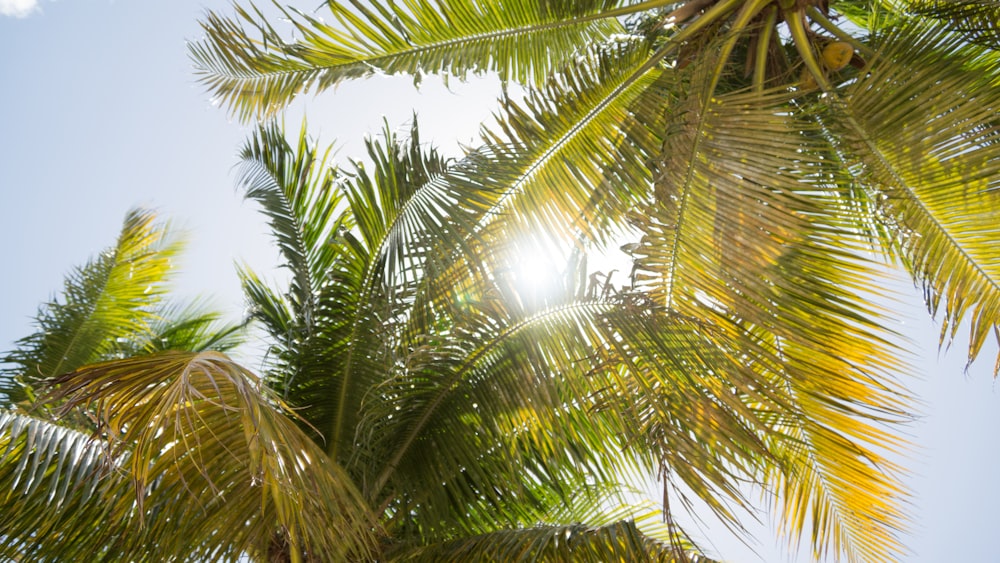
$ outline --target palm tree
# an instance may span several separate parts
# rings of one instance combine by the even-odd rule
[[[795,423],[771,421],[793,441],[767,442],[766,450],[795,473],[764,471],[757,481],[773,487],[774,507],[787,533],[810,535],[817,558],[830,550],[849,558],[886,559],[901,548],[892,532],[904,519],[890,499],[899,486],[881,472],[889,465],[866,449],[879,445],[900,446],[900,440],[860,420],[907,409],[888,389],[891,376],[905,371],[872,293],[885,262],[903,266],[923,289],[929,311],[942,319],[941,344],[950,342],[961,326],[969,327],[968,361],[974,361],[991,333],[1000,338],[1000,261],[997,248],[1000,171],[997,4],[978,0],[673,0],[617,1],[427,0],[397,3],[329,2],[316,15],[278,6],[290,28],[282,34],[256,6],[237,7],[235,16],[207,15],[204,40],[191,47],[204,84],[241,119],[273,115],[297,95],[378,73],[459,77],[491,71],[522,89],[505,88],[497,123],[484,131],[482,146],[473,153],[477,173],[454,184],[471,192],[500,194],[489,202],[488,229],[503,240],[547,237],[601,246],[625,241],[634,263],[629,289],[649,314],[697,319],[702,334],[723,350],[763,349],[774,362],[752,363],[756,375],[785,388],[786,397],[801,418]],[[669,477],[686,480],[683,467],[664,449],[658,452]],[[866,494],[856,485],[873,480],[879,485]]]
[[[189,346],[90,365],[64,365],[37,383],[21,361],[13,389],[46,389],[0,419],[3,546],[8,557],[185,558],[507,560],[698,559],[673,515],[693,494],[738,528],[748,482],[763,485],[789,534],[810,536],[814,554],[889,561],[902,551],[897,533],[905,524],[896,469],[885,454],[905,445],[884,423],[904,419],[909,402],[892,377],[904,368],[867,290],[877,268],[872,252],[901,262],[924,287],[933,312],[941,302],[949,336],[971,316],[973,358],[998,318],[994,207],[997,155],[995,39],[980,28],[967,29],[955,14],[989,16],[990,5],[961,1],[949,12],[927,3],[885,6],[799,2],[466,2],[330,7],[333,23],[286,11],[302,40],[288,42],[254,10],[239,9],[235,20],[209,15],[206,41],[192,48],[210,86],[243,117],[275,112],[298,92],[379,71],[463,75],[491,70],[526,87],[523,99],[504,98],[502,116],[478,148],[456,163],[395,140],[369,144],[374,171],[333,172],[303,135],[294,149],[274,126],[263,126],[245,147],[242,184],[267,213],[289,272],[288,288],[276,291],[250,271],[243,272],[247,294],[273,345],[261,380],[221,354]],[[517,253],[526,246],[568,246],[563,292],[537,298],[517,284]],[[635,510],[611,511],[630,475],[654,472],[664,478],[664,526],[638,529]],[[632,236],[630,284],[618,288],[584,266],[585,249]],[[10,357],[27,358],[36,338]]]
[[[4,368],[0,372],[0,398],[6,408],[0,411],[0,497],[3,508],[0,518],[1,558],[17,560],[51,558],[51,547],[65,542],[65,557],[108,558],[134,531],[108,517],[136,502],[136,495],[127,496],[133,484],[119,471],[125,458],[104,456],[111,442],[91,439],[107,432],[94,409],[55,399],[48,392],[48,384],[56,376],[102,362],[148,356],[166,350],[229,351],[242,341],[241,326],[218,322],[218,315],[199,302],[182,305],[165,298],[173,261],[182,246],[165,225],[157,224],[150,210],[130,210],[116,244],[67,276],[61,298],[41,306],[37,318],[37,331],[19,341],[17,348],[3,357]],[[102,546],[95,551],[74,551],[73,542]]]
[[[751,390],[737,394],[704,377],[671,380],[671,392],[642,399],[637,390],[667,384],[658,353],[637,347],[643,341],[686,350],[691,369],[753,375],[749,369],[709,346],[690,318],[636,315],[636,296],[617,295],[574,275],[584,270],[568,268],[563,290],[533,301],[521,295],[509,272],[510,253],[489,229],[490,194],[455,188],[457,182],[476,176],[474,159],[454,164],[421,149],[415,127],[408,142],[368,143],[373,171],[337,172],[303,134],[293,147],[274,124],[261,127],[244,147],[241,180],[248,197],[262,204],[289,273],[287,288],[274,289],[250,271],[242,272],[248,298],[271,343],[264,377],[259,378],[221,353],[231,329],[183,331],[194,324],[154,313],[171,252],[149,214],[131,214],[117,246],[69,276],[64,299],[41,310],[38,333],[19,342],[5,374],[12,406],[0,415],[0,553],[10,559],[165,560],[374,560],[508,560],[527,556],[544,560],[703,560],[697,549],[651,505],[626,505],[627,474],[647,475],[661,462],[651,451],[666,446],[706,461],[689,478],[707,490],[758,464],[769,413],[782,415],[776,394]],[[712,434],[744,439],[738,450],[716,452]],[[48,370],[50,357],[68,357],[84,337],[90,338],[77,358]],[[690,416],[695,412],[712,417],[712,424]]]

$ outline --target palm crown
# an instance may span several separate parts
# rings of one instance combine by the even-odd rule
[[[493,71],[523,87],[523,95],[504,96],[496,125],[483,130],[483,144],[453,163],[409,140],[368,144],[371,169],[333,170],[302,134],[294,147],[274,125],[263,125],[244,147],[241,184],[263,206],[290,274],[287,290],[274,290],[249,270],[242,273],[255,316],[273,343],[262,382],[223,356],[205,352],[170,352],[89,366],[48,382],[55,387],[42,403],[84,415],[102,440],[90,443],[37,415],[6,414],[2,437],[18,461],[0,474],[38,518],[17,529],[4,522],[11,550],[116,553],[152,545],[177,556],[247,554],[263,558],[684,559],[702,557],[673,519],[678,503],[664,502],[665,526],[635,528],[636,511],[603,515],[630,474],[660,473],[667,499],[695,495],[738,527],[745,479],[769,491],[781,523],[794,536],[810,536],[814,555],[889,561],[902,552],[899,471],[886,456],[905,444],[885,423],[905,420],[910,403],[892,377],[904,368],[869,290],[882,256],[902,264],[925,289],[928,307],[945,320],[942,341],[970,326],[970,362],[998,326],[1000,273],[995,242],[998,174],[996,7],[968,0],[946,4],[746,0],[330,3],[327,18],[285,10],[298,40],[289,42],[254,6],[231,19],[210,14],[204,41],[191,47],[205,84],[244,119],[276,112],[298,94],[378,72],[464,76]],[[42,512],[35,495],[46,475],[64,500],[72,475],[104,476],[61,461],[71,446],[89,452],[105,449],[130,480],[102,480],[102,497],[126,499],[100,508],[113,524],[106,535],[86,535],[93,522],[77,522],[52,547],[33,532]],[[519,244],[567,248],[562,292],[534,301],[514,282]],[[619,288],[585,268],[585,252],[624,239],[633,264],[629,283]],[[203,515],[187,524],[174,507],[197,503]],[[32,446],[30,427],[60,438]]]

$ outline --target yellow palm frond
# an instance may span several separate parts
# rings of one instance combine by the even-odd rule
[[[127,554],[208,558],[232,558],[241,553],[267,554],[275,542],[291,547],[291,552],[366,557],[375,547],[375,523],[349,478],[300,430],[282,406],[262,391],[256,377],[217,352],[169,352],[89,366],[53,380],[53,399],[90,413],[97,422],[99,435],[130,487],[93,500],[109,506],[115,521],[130,521],[130,534],[113,544],[121,557]]]

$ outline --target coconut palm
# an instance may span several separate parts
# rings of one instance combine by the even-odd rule
[[[273,115],[298,95],[378,73],[465,78],[471,74],[494,72],[507,84],[496,123],[485,128],[477,172],[465,189],[504,194],[491,203],[489,227],[503,239],[547,236],[590,244],[624,243],[633,261],[629,290],[643,296],[641,310],[695,319],[722,349],[763,348],[777,361],[760,372],[773,372],[806,422],[773,424],[795,440],[768,444],[769,454],[798,468],[793,477],[765,470],[758,482],[772,485],[774,508],[786,532],[810,536],[816,557],[831,552],[858,559],[885,559],[900,548],[892,532],[903,520],[890,500],[899,485],[880,476],[887,463],[862,449],[900,442],[857,419],[903,408],[884,388],[891,373],[904,372],[871,291],[885,262],[901,265],[924,290],[928,309],[942,320],[942,344],[950,342],[962,324],[969,329],[968,358],[973,362],[992,333],[1000,337],[1000,268],[997,254],[1000,152],[997,110],[1000,100],[995,3],[978,1],[672,0],[620,1],[418,0],[403,3],[361,2],[328,2],[314,14],[280,7],[283,31],[255,6],[237,7],[235,16],[207,15],[204,39],[191,47],[203,83],[241,119]],[[683,479],[684,466],[660,450],[667,477]],[[877,480],[869,494],[856,486]]]
[[[166,258],[148,216],[130,217],[118,246],[70,276],[64,301],[51,304],[39,316],[39,331],[8,356],[7,386],[26,395],[0,416],[1,554],[13,559],[162,560],[425,560],[703,560],[681,530],[648,505],[627,505],[628,478],[656,471],[663,447],[702,461],[688,468],[690,482],[706,491],[733,485],[732,478],[767,465],[764,453],[776,415],[795,420],[783,407],[782,390],[751,390],[757,372],[716,346],[688,317],[642,314],[636,299],[580,278],[582,268],[567,266],[560,291],[530,299],[509,268],[515,251],[489,229],[490,200],[503,194],[463,189],[462,182],[478,175],[475,157],[454,164],[422,149],[415,129],[408,142],[369,143],[371,174],[359,163],[353,172],[337,172],[303,135],[291,146],[274,124],[260,128],[244,148],[241,184],[266,213],[289,274],[287,286],[277,290],[250,271],[242,271],[248,298],[271,346],[262,378],[221,354],[217,333],[169,339],[185,330],[152,330],[153,326],[180,326],[153,314]],[[40,358],[62,353],[87,334],[93,353],[49,371]],[[701,374],[679,377],[664,368],[683,369]],[[670,385],[666,392],[641,394],[643,389]]]
[[[226,351],[242,342],[241,325],[224,324],[204,303],[181,304],[165,298],[174,257],[181,249],[180,241],[147,210],[129,211],[116,244],[67,275],[61,298],[39,308],[36,332],[18,341],[17,348],[3,357],[4,366],[0,374],[0,395],[6,408],[0,411],[0,498],[3,505],[0,528],[2,558],[17,560],[52,558],[51,546],[65,543],[65,557],[84,559],[110,557],[133,531],[111,517],[137,500],[124,492],[134,485],[120,470],[125,458],[105,456],[109,442],[91,440],[105,432],[95,410],[50,397],[47,384],[56,376],[105,361],[148,356],[165,350]],[[93,551],[73,549],[74,541],[99,547]]]

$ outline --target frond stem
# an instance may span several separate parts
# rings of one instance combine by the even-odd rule
[[[805,24],[805,13],[799,9],[791,12],[786,13],[786,20],[793,39],[794,44],[808,70],[813,76],[817,83],[824,92],[829,92],[833,89],[831,84],[826,77],[820,64],[817,60],[812,49],[812,44],[809,40]]]
[[[756,92],[762,92],[766,76],[766,67],[767,61],[777,17],[777,8],[774,6],[768,6],[763,27],[757,38],[756,50],[754,64],[753,87]]]

